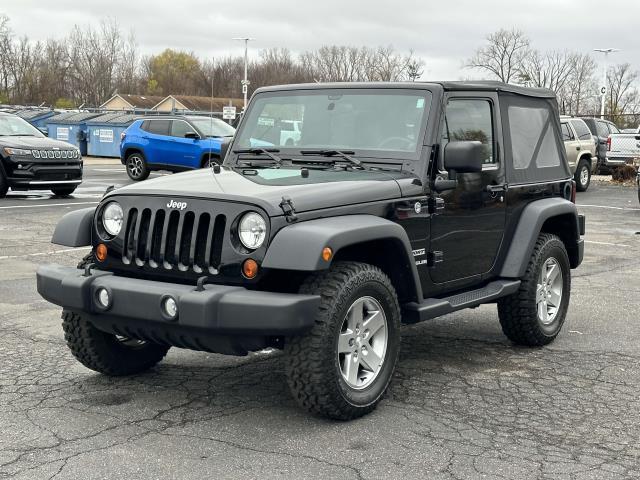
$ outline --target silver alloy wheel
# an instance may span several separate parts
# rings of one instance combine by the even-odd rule
[[[381,305],[374,297],[365,296],[356,300],[349,309],[343,321],[338,341],[338,361],[343,379],[352,388],[360,390],[367,387],[375,380],[382,368],[386,354],[388,337],[387,318]]]
[[[136,178],[142,174],[143,168],[143,162],[142,158],[138,155],[133,155],[128,158],[127,167],[131,175]]]
[[[589,172],[587,167],[585,166],[581,169],[580,176],[580,181],[582,186],[586,186],[589,179]]]
[[[555,319],[561,306],[563,289],[563,276],[559,262],[554,257],[549,257],[542,266],[537,284],[536,297],[537,315],[542,324],[547,325],[551,324]]]

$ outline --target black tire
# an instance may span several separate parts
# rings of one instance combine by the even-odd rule
[[[563,242],[555,235],[543,233],[539,235],[520,287],[518,291],[498,301],[498,313],[503,332],[514,343],[526,346],[541,346],[551,343],[558,336],[566,317],[570,298],[571,274],[568,256]],[[554,259],[559,267],[562,274],[562,291],[556,315],[549,323],[545,323],[540,317],[537,304],[538,284],[543,267],[548,259]]]
[[[76,185],[71,187],[59,187],[51,189],[52,193],[56,196],[68,196],[72,194],[76,189]]]
[[[4,178],[4,174],[0,169],[0,198],[4,198],[9,190],[9,186],[7,181],[5,177]]]
[[[575,172],[574,179],[576,183],[576,187],[577,191],[583,192],[587,190],[590,184],[591,174],[591,169],[589,163],[585,160],[580,160],[577,167]]]
[[[136,344],[136,340],[128,339],[128,343],[112,334],[106,333],[98,329],[80,315],[69,311],[63,311],[62,317],[66,343],[77,360],[89,369],[110,376],[122,376],[134,374],[146,371],[161,361],[169,350],[168,346],[142,342]]]
[[[208,156],[203,159],[202,164],[202,168],[211,168],[213,164],[220,164],[220,158],[214,155],[210,156]]]
[[[127,173],[130,178],[135,181],[142,181],[148,178],[150,171],[147,164],[146,160],[143,154],[139,152],[131,152],[127,157],[125,163]]]
[[[321,295],[321,303],[316,315],[314,328],[306,335],[288,339],[285,347],[287,380],[294,398],[301,407],[315,414],[338,420],[350,420],[364,415],[374,410],[388,387],[397,362],[400,342],[400,310],[395,290],[389,278],[378,268],[367,264],[354,262],[338,262],[327,271],[309,276],[300,288],[300,293]],[[363,298],[374,298],[381,307],[386,318],[386,348],[381,366],[369,384],[360,389],[352,388],[343,377],[338,350],[338,342],[347,313],[352,305]],[[367,339],[366,322],[362,321],[362,339]],[[357,342],[356,350],[366,345],[371,348],[371,344]]]

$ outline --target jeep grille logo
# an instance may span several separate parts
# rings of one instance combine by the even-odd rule
[[[177,202],[174,200],[170,200],[167,204],[167,208],[173,208],[181,210],[183,210],[187,207],[187,203],[185,202]]]

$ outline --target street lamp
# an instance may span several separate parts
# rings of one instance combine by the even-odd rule
[[[604,48],[602,49],[593,49],[597,52],[604,53],[605,57],[603,71],[603,81],[602,85],[600,89],[601,96],[601,111],[600,115],[602,119],[604,119],[605,109],[606,96],[607,92],[607,79],[608,57],[610,53],[621,51],[619,49],[613,48]]]
[[[232,40],[244,41],[245,45],[244,62],[244,78],[241,83],[242,85],[242,90],[244,98],[244,102],[243,111],[246,109],[247,101],[248,86],[250,83],[247,78],[248,62],[248,42],[256,39],[248,37],[237,37]]]

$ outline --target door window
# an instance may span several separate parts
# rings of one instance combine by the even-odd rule
[[[194,128],[186,122],[182,120],[173,120],[171,128],[171,136],[176,137],[184,138],[187,133],[196,133]]]
[[[150,133],[160,135],[169,135],[169,131],[171,120],[148,120],[147,131]]]
[[[571,120],[570,122],[574,129],[577,135],[580,140],[591,140],[592,135],[586,124],[581,120]]]
[[[489,165],[496,164],[497,160],[494,154],[494,140],[491,102],[484,99],[451,99],[448,103],[446,108],[445,123],[442,136],[442,141],[443,151],[445,146],[448,142],[457,141],[480,141],[483,145],[483,163]]]
[[[563,141],[570,141],[574,140],[574,136],[568,124],[569,123],[563,123],[561,124],[561,128],[563,139]]]

